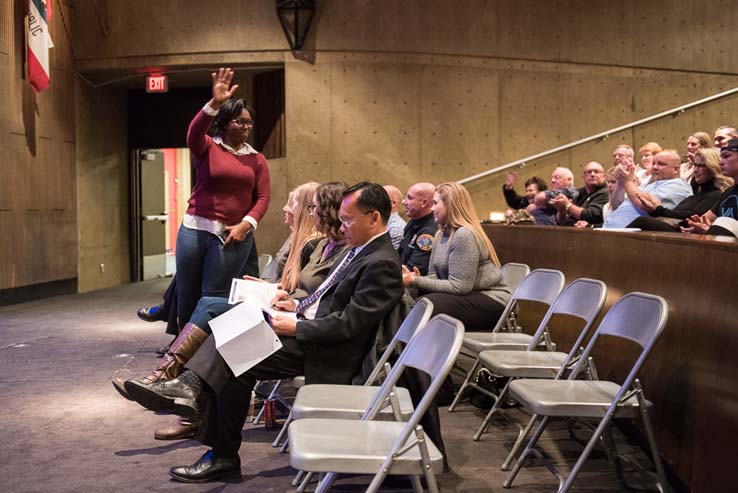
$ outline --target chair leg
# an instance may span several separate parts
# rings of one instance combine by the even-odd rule
[[[571,487],[582,467],[596,445],[602,435],[610,424],[611,416],[610,414],[606,414],[601,421],[581,454],[565,480],[559,491],[561,493],[567,492]]]
[[[522,467],[528,455],[531,454],[536,444],[546,427],[550,419],[551,418],[547,416],[542,419],[523,452],[517,460],[512,470],[503,483],[503,488],[510,488],[515,478]],[[534,414],[531,421],[535,421],[539,416]],[[527,430],[530,427],[526,427]]]
[[[267,397],[267,400],[271,400],[277,398],[276,396],[281,397],[278,392],[279,388],[283,382],[283,380],[277,380],[274,386]],[[257,425],[260,421],[263,416],[265,409],[263,405],[259,412],[252,422],[252,424]]]
[[[480,361],[478,357],[477,357],[473,366],[468,373],[462,385],[458,391],[452,403],[448,408],[448,412],[454,412],[455,408],[462,396],[464,392],[469,385],[469,383],[472,378],[476,373],[480,365]]]
[[[534,414],[531,417],[525,428],[520,431],[516,440],[516,441],[501,467],[501,470],[505,471],[509,470],[512,463],[523,444],[525,439],[529,434],[535,423],[538,417],[539,416]]]
[[[652,459],[656,468],[658,479],[657,488],[663,493],[670,493],[671,489],[667,482],[666,477],[661,458],[660,452],[657,446],[652,426],[639,380],[637,378],[633,386],[642,391],[637,394],[641,416],[649,445],[651,451]]]
[[[325,493],[329,490],[336,478],[336,473],[330,472],[324,475],[317,486],[315,492],[318,493]]]
[[[304,493],[314,474],[311,472],[306,472],[296,491],[298,493]],[[317,488],[316,486],[316,490],[317,492]]]
[[[288,427],[292,420],[292,412],[291,409],[288,416],[274,441],[272,443],[272,447],[279,447],[281,443],[287,432]]]
[[[298,486],[300,483],[306,471],[298,470],[296,474],[291,483],[292,486]]]
[[[474,441],[479,441],[482,435],[487,429],[490,423],[491,423],[492,417],[501,407],[502,402],[504,402],[504,396],[507,394],[508,388],[513,379],[511,377],[508,381],[503,389],[497,397],[492,407],[489,411],[476,433],[473,438]]]
[[[423,493],[423,488],[419,476],[412,475],[410,478],[411,478],[414,493]]]

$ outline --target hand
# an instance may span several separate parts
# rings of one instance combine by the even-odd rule
[[[214,109],[219,109],[221,105],[229,99],[231,99],[234,93],[239,86],[235,85],[231,86],[234,74],[233,70],[229,68],[219,68],[217,72],[211,73],[213,83],[212,90],[213,95],[210,104]]]
[[[258,282],[266,283],[268,281],[266,281],[262,279],[247,275],[244,275],[243,278],[244,280],[248,280]]]
[[[680,227],[681,231],[685,233],[690,233],[705,234],[709,228],[712,224],[712,221],[704,215],[703,216],[693,215],[687,219],[688,227]]]
[[[293,337],[296,336],[296,320],[293,318],[284,316],[276,315],[272,317],[271,326],[277,335],[285,336],[289,336]]]
[[[402,269],[403,285],[407,287],[408,286],[412,285],[415,278],[421,276],[421,273],[416,265],[411,272],[405,265],[402,265]]]
[[[515,171],[511,171],[506,174],[506,178],[504,186],[507,189],[512,189],[518,175]]]
[[[641,202],[641,208],[647,212],[651,212],[655,210],[660,204],[661,206],[661,201],[657,198],[649,194],[644,192],[639,192],[638,196]]]
[[[581,228],[586,228],[590,226],[590,225],[587,221],[581,220],[580,220],[575,223],[574,222],[574,227]]]
[[[559,195],[550,200],[548,203],[560,211],[564,211],[571,202],[569,198],[562,194]]]
[[[224,243],[223,248],[227,247],[232,244],[243,241],[251,229],[252,228],[251,224],[247,221],[243,221],[236,225],[232,226],[228,226],[224,227],[224,231],[227,231],[229,234]]]
[[[695,154],[690,152],[687,152],[686,157],[687,162],[691,164],[692,165],[694,164]]]

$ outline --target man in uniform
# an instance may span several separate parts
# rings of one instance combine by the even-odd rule
[[[430,256],[432,250],[437,229],[431,209],[435,187],[432,183],[416,183],[409,188],[405,198],[402,203],[410,220],[405,227],[403,239],[398,249],[401,263],[412,271],[416,266],[421,275],[427,275]]]

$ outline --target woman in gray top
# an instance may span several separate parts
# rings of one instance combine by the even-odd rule
[[[439,228],[431,255],[428,276],[421,276],[418,270],[411,271],[403,266],[403,279],[405,286],[415,288],[434,304],[434,314],[445,313],[463,322],[467,331],[480,331],[491,330],[502,313],[511,293],[510,289],[504,282],[499,268],[500,264],[492,243],[482,229],[468,192],[462,185],[452,182],[439,185],[435,191],[432,210]]]

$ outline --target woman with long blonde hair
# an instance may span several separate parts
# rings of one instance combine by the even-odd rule
[[[285,222],[289,222],[291,229],[289,253],[285,260],[281,275],[280,284],[282,288],[289,292],[293,291],[297,288],[300,271],[305,262],[303,261],[313,252],[304,250],[312,240],[320,239],[323,235],[317,232],[315,222],[311,217],[309,209],[313,201],[315,192],[319,185],[317,182],[309,182],[299,186],[291,192],[287,203],[283,209],[285,216]]]
[[[504,282],[500,269],[500,262],[491,241],[482,229],[468,191],[455,181],[436,186],[432,210],[439,229],[435,239],[427,276],[421,276],[418,270],[411,271],[403,266],[403,281],[406,286],[418,289],[420,293],[434,303],[434,314],[445,313],[462,321],[467,331],[478,331],[491,330],[510,296],[510,289]]]

